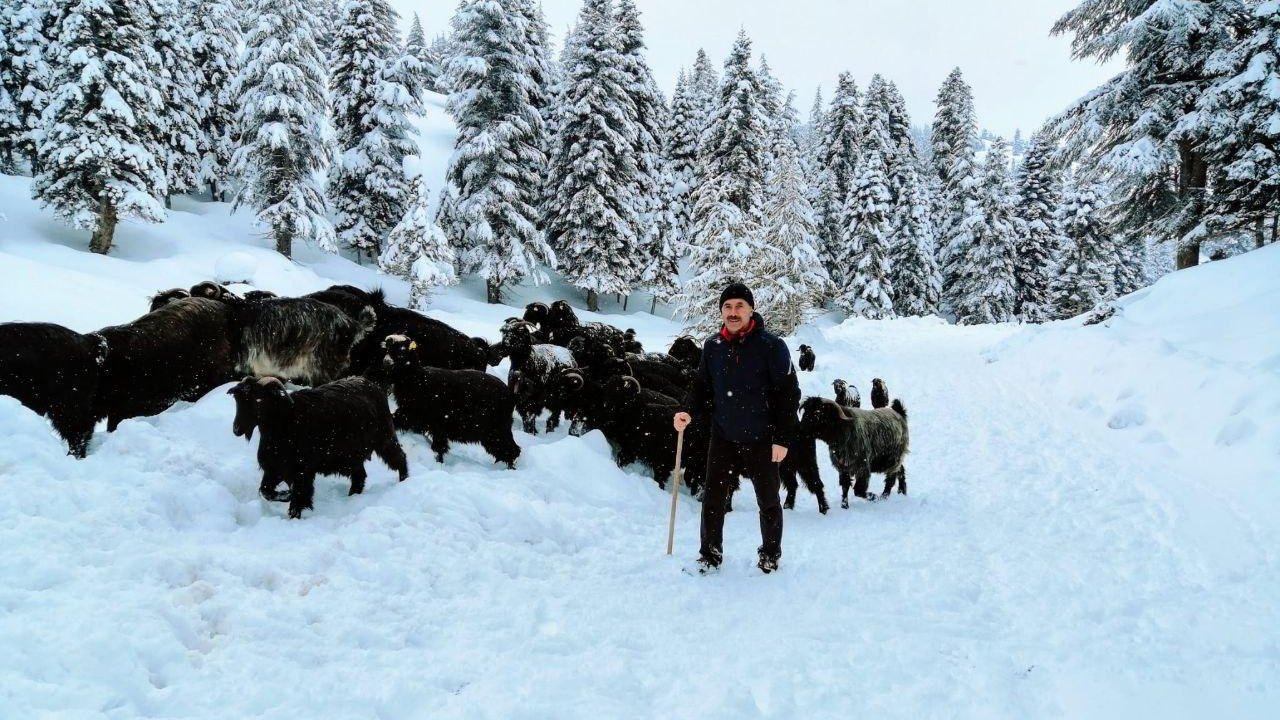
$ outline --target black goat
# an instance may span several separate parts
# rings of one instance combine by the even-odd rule
[[[885,484],[881,499],[888,499],[896,482],[900,493],[906,494],[905,456],[909,450],[909,437],[905,406],[895,399],[889,408],[848,410],[832,401],[810,396],[801,406],[800,431],[813,435],[827,443],[832,452],[833,462],[842,473],[842,508],[848,508],[849,477],[855,478],[854,495],[868,498],[867,487],[871,473],[885,473]]]
[[[620,357],[630,348],[637,352],[642,351],[642,346],[632,338],[629,342],[625,332],[605,323],[597,322],[581,323],[570,305],[563,300],[553,302],[548,310],[546,321],[539,326],[548,343],[565,347],[576,337],[587,336],[602,341],[608,345],[614,355]]]
[[[195,297],[204,297],[210,299],[229,301],[241,300],[252,301],[278,297],[274,292],[257,289],[251,290],[239,295],[226,286],[210,281],[204,281],[190,288],[189,295]]]
[[[484,370],[488,366],[490,347],[488,342],[482,338],[471,338],[445,323],[412,310],[388,304],[382,290],[366,291],[350,285],[337,285],[305,296],[334,305],[353,318],[358,318],[364,307],[372,307],[378,319],[373,329],[355,345],[352,351],[352,372],[361,374],[374,370],[383,359],[382,342],[386,336],[394,334],[406,336],[415,341],[421,364],[439,368]]]
[[[691,370],[695,370],[700,366],[702,349],[694,338],[686,335],[675,339],[667,354]]]
[[[844,379],[837,379],[833,381],[833,387],[836,403],[847,409],[860,408],[861,404],[860,393],[856,387],[849,385]]]
[[[190,297],[190,293],[187,289],[179,288],[171,288],[171,289],[158,292],[150,298],[149,305],[149,311],[154,311],[172,302]]]
[[[813,371],[815,366],[816,357],[812,348],[808,345],[802,344],[799,349],[799,369],[802,371]]]
[[[523,315],[523,320],[533,324],[542,330],[547,323],[550,317],[549,307],[545,303],[539,302],[533,302],[526,305],[525,311]]]
[[[402,334],[386,337],[384,362],[398,406],[393,416],[397,428],[429,435],[438,462],[442,462],[451,442],[478,443],[496,460],[512,468],[521,451],[512,434],[512,417],[516,402],[515,394],[499,379],[481,370],[452,370],[423,366],[414,341]]]
[[[644,352],[642,343],[636,338],[636,331],[632,328],[627,328],[623,334],[623,348],[626,353],[639,354]]]
[[[198,297],[189,297],[172,301],[128,324],[106,327],[94,333],[105,341],[106,350],[93,400],[95,419],[106,418],[108,432],[114,431],[123,419],[159,414],[180,400],[194,401],[213,389],[233,379],[241,349],[238,343],[243,323],[236,309],[225,303]]]
[[[68,445],[70,454],[78,458],[84,458],[97,420],[93,408],[101,366],[105,362],[107,351],[105,340],[96,334],[82,334],[54,323],[0,323],[0,395],[12,396],[32,411],[49,419],[54,429]]]
[[[872,408],[877,409],[889,406],[889,396],[886,384],[881,378],[874,378],[872,381],[871,400]]]
[[[550,433],[558,427],[563,407],[559,406],[560,395],[549,392],[553,379],[565,368],[578,368],[574,358],[567,349],[556,345],[535,342],[535,329],[531,323],[520,321],[504,326],[503,344],[507,349],[511,362],[507,383],[516,396],[516,407],[522,419],[524,430],[532,435],[537,433],[536,420],[544,408],[551,411],[544,429]]]
[[[779,465],[779,475],[786,492],[783,508],[794,509],[797,489],[799,485],[797,478],[804,483],[806,489],[816,497],[820,514],[826,514],[829,508],[817,463],[817,439],[811,432],[798,427],[784,460]]]
[[[663,489],[675,466],[676,432],[671,421],[680,406],[675,399],[642,389],[638,380],[629,376],[613,376],[602,381],[600,404],[586,411],[585,424],[588,429],[600,429],[615,451],[615,459],[620,468],[637,461],[649,467],[656,482]],[[684,478],[691,493],[696,495],[702,486],[705,475],[710,426],[705,418],[686,427],[683,450]]]
[[[288,485],[289,518],[300,518],[304,509],[313,509],[314,481],[317,474],[342,475],[351,478],[350,495],[363,492],[367,475],[363,464],[375,453],[404,480],[408,475],[407,460],[397,438],[384,389],[363,378],[346,378],[290,394],[278,377],[244,378],[227,392],[235,397],[236,405],[233,433],[250,441],[255,428],[261,429],[257,458],[263,473],[259,491],[266,500],[286,499],[276,488],[281,481]]]
[[[307,297],[296,298],[258,297],[254,299],[242,298],[214,283],[203,283],[192,289],[201,294],[216,294],[218,301],[234,310],[241,326],[237,372],[262,377],[270,376],[305,385],[321,385],[344,376],[352,365],[352,348],[377,326],[377,315],[373,307],[367,303],[352,316],[330,303]]]

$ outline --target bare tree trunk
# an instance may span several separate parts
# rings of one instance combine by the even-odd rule
[[[486,280],[487,298],[487,302],[491,304],[499,304],[501,301],[501,283],[498,283],[491,279]]]
[[[1271,237],[1270,242],[1274,244],[1277,240],[1277,236],[1280,231],[1280,214],[1272,215]]]
[[[594,312],[599,312],[599,294],[594,290],[587,290],[587,310]]]
[[[1262,248],[1265,244],[1264,221],[1262,215],[1255,218],[1254,228],[1255,244],[1255,249]]]
[[[107,254],[112,246],[114,234],[118,219],[116,208],[111,201],[105,200],[100,204],[100,212],[97,226],[91,237],[90,248],[91,252],[102,254]]]
[[[172,209],[172,195],[167,193],[164,199],[165,209]]]
[[[622,298],[623,311],[625,312],[627,309],[629,299],[629,295],[624,295]]]
[[[1190,140],[1181,140],[1179,144],[1180,164],[1178,178],[1178,194],[1186,205],[1184,221],[1178,229],[1176,269],[1184,269],[1199,264],[1200,240],[1185,240],[1186,235],[1200,223],[1206,187],[1208,166],[1202,155],[1195,151]]]
[[[292,230],[282,226],[275,228],[274,232],[276,241],[276,247],[277,251],[287,258],[291,258],[292,246]]]
[[[656,308],[657,300],[656,295],[652,297],[651,305],[650,314],[656,314]]]

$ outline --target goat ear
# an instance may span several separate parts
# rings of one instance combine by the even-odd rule
[[[568,377],[570,382],[570,386],[575,390],[580,389],[583,387],[585,381],[582,375],[578,373],[568,373]]]

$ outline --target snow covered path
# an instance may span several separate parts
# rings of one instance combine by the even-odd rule
[[[601,437],[519,437],[526,451],[516,472],[491,469],[479,449],[463,448],[439,471],[423,441],[405,436],[414,473],[402,486],[380,465],[364,497],[346,498],[344,481],[320,482],[314,514],[296,523],[257,498],[251,449],[227,432],[232,402],[220,394],[98,438],[88,461],[66,459],[41,422],[0,397],[0,471],[9,487],[0,515],[0,610],[0,686],[17,718],[62,711],[113,716],[536,717],[778,717],[839,715],[1052,717],[1147,712],[1194,716],[1231,708],[1230,716],[1259,715],[1277,699],[1277,566],[1270,515],[1246,499],[1231,502],[1151,443],[1140,444],[1068,404],[1040,369],[1016,365],[1012,328],[956,329],[920,320],[807,329],[819,355],[818,371],[803,377],[808,392],[823,392],[837,375],[866,386],[881,375],[907,404],[914,429],[908,495],[821,516],[804,490],[787,521],[783,572],[763,578],[749,566],[759,538],[749,490],[741,494],[726,527],[727,569],[717,578],[692,578],[678,571],[696,550],[696,504],[682,502],[676,559],[662,557],[667,500],[648,480],[613,468]]]

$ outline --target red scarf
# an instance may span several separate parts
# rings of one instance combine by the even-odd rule
[[[740,341],[754,331],[757,326],[753,316],[744,328],[736,333],[729,330],[726,326],[722,326],[719,333],[720,337],[726,341],[733,342],[735,339]]]

